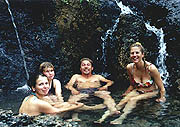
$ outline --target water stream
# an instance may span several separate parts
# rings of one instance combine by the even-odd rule
[[[144,104],[139,104],[136,109],[132,112],[124,122],[123,125],[117,125],[117,127],[122,127],[134,126],[143,127],[173,127],[180,126],[180,117],[179,113],[180,109],[180,104],[179,99],[175,97],[171,96],[167,97],[167,102],[163,104],[155,103],[157,102],[149,100],[146,102],[141,102]],[[164,34],[162,28],[158,29],[154,26],[151,26],[150,23],[146,23],[146,28],[151,31],[155,33],[159,42],[159,55],[156,60],[156,64],[158,68],[164,83],[166,87],[169,86],[168,82],[168,78],[169,74],[167,71],[165,62],[166,60],[166,56],[168,55],[166,51],[166,44],[164,41]],[[97,125],[92,122],[98,119],[99,119],[104,112],[105,111],[98,111],[100,110],[95,111],[81,112],[80,117],[83,121],[78,123],[83,127],[90,127],[99,126],[110,127],[114,126],[108,123],[109,121],[114,119],[114,117],[111,117],[106,120],[102,125]],[[22,97],[22,95],[19,95],[18,91],[10,99],[10,95],[4,95],[4,101],[0,100],[1,104],[2,104],[1,108],[11,110],[14,108],[13,112],[14,111],[18,112],[17,111],[21,101]],[[102,54],[101,60],[103,60],[103,64],[104,64],[106,68],[106,54],[107,40],[108,38],[112,39],[113,37],[113,33],[116,29],[119,22],[119,18],[117,18],[114,25],[109,29],[108,29],[103,37],[101,37],[102,41],[103,41],[102,46]],[[2,113],[1,115],[3,119],[4,120],[0,121],[0,126],[5,124],[1,124],[4,123],[8,123],[13,126],[14,125],[15,127],[15,122],[20,124],[24,124],[29,125],[29,121],[33,122],[32,121],[32,118],[28,118],[26,117],[23,119],[16,118],[12,117],[13,115],[6,113]],[[5,0],[8,6],[8,10],[11,16],[11,18],[16,34],[16,35],[23,60],[25,70],[27,79],[29,79],[29,75],[27,69],[25,58],[25,54],[23,50],[16,26],[10,7],[8,0]],[[134,14],[130,9],[122,4],[122,2],[116,2],[120,9],[121,7],[121,13],[119,14]],[[41,126],[43,122],[44,124],[42,125],[46,126],[45,124],[48,119],[50,126],[57,125],[55,124],[50,124],[54,121],[53,120],[49,118],[43,119],[45,118],[40,117],[37,121],[42,121],[41,125],[36,124],[37,126]],[[115,101],[119,102],[121,98],[120,99],[119,95],[114,95],[116,96],[112,96],[117,100]],[[4,52],[4,51],[0,49],[0,52],[6,57],[10,60],[11,60]],[[35,125],[34,123],[32,126]]]
[[[28,72],[26,63],[25,58],[25,54],[22,47],[18,32],[14,19],[10,6],[9,1],[7,0],[4,1],[6,2],[8,6],[8,10],[11,17],[12,23],[14,28],[18,43],[21,54],[23,61],[24,68],[26,73],[26,78],[28,81],[29,77],[29,73]]]
[[[167,68],[165,64],[166,56],[168,55],[166,51],[166,43],[164,41],[164,36],[162,28],[158,29],[154,26],[151,26],[150,23],[145,23],[146,28],[151,31],[155,33],[159,42],[159,55],[157,59],[156,60],[156,64],[157,66],[163,81],[163,82],[166,88],[169,84],[168,83],[169,72],[168,74]],[[101,37],[102,43],[102,58],[100,59],[103,59],[103,64],[105,68],[106,66],[106,52],[107,40],[108,38],[112,39],[113,37],[112,38],[113,32],[116,30],[117,26],[118,22],[119,24],[119,17],[118,17],[115,22],[115,23],[112,28],[108,29],[106,32],[104,37]],[[129,7],[122,4],[122,1],[118,2],[116,0],[116,3],[121,10],[120,16],[122,14],[130,14],[134,15],[133,11],[131,11],[131,9]]]
[[[166,57],[169,54],[166,51],[166,43],[164,41],[164,35],[163,30],[162,28],[158,29],[154,26],[151,26],[150,23],[146,23],[145,25],[147,29],[155,33],[159,42],[159,54],[156,60],[156,64],[160,73],[162,79],[165,86],[165,87],[169,86],[168,80],[169,74],[169,72],[167,70],[166,63],[165,65]]]

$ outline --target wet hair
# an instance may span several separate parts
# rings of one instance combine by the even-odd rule
[[[80,64],[81,63],[86,60],[90,62],[93,67],[93,61],[89,58],[83,58],[80,60]]]
[[[40,64],[39,68],[39,72],[42,73],[43,73],[43,71],[47,68],[53,68],[54,71],[54,66],[49,62],[44,62]]]
[[[142,54],[145,54],[145,49],[140,42],[137,42],[133,43],[130,47],[130,51],[132,47],[139,47]],[[144,61],[144,66],[146,71],[146,64],[144,56],[142,60]]]
[[[38,73],[30,75],[30,77],[27,83],[30,88],[32,89],[33,86],[35,89],[37,78],[38,80],[40,76],[45,77],[46,77],[46,76],[40,73]]]

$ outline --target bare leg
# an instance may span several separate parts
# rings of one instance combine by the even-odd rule
[[[78,118],[78,113],[73,113],[72,116],[72,121],[80,121],[82,120]]]
[[[111,112],[110,114],[110,110],[107,110],[99,120],[93,122],[96,123],[102,123],[109,115],[110,117]]]
[[[95,93],[95,97],[96,96],[100,98],[104,99],[104,103],[108,108],[110,111],[110,115],[117,114],[121,113],[116,109],[116,104],[113,98],[109,95],[111,93],[107,91],[96,91]]]
[[[132,91],[123,98],[116,106],[117,109],[120,110],[122,109],[129,100],[130,99],[133,97],[137,96],[138,95],[140,94],[135,91],[137,90],[134,90]]]
[[[103,104],[98,104],[93,106],[83,105],[84,106],[76,110],[94,110],[103,109],[107,106]]]
[[[131,92],[124,97],[119,103],[119,104],[116,105],[117,110],[121,110],[131,97],[138,95],[136,92],[137,91],[133,91]],[[102,123],[107,117],[111,115],[111,114],[110,110],[107,110],[99,120],[95,121],[97,123]]]
[[[74,95],[70,96],[70,98],[68,100],[69,103],[75,103],[79,101],[88,97],[90,95],[86,94],[77,94],[79,95]],[[72,121],[81,121],[78,117],[78,113],[76,112],[77,113],[73,113],[72,116]],[[82,105],[81,109],[83,107]],[[78,110],[77,109],[77,111],[78,111]]]
[[[126,119],[127,116],[130,112],[131,114],[132,108],[133,110],[136,106],[137,101],[145,99],[151,98],[157,95],[159,93],[156,91],[154,92],[150,92],[145,94],[141,94],[131,98],[128,102],[123,110],[124,113],[118,118],[113,121],[109,122],[112,124],[122,124],[124,119]]]
[[[123,110],[124,113],[118,118],[113,121],[109,122],[112,124],[122,124],[123,121],[126,117],[132,110],[132,109],[136,107],[136,104],[137,100],[133,100],[133,97],[132,100],[131,98],[129,102],[128,102]]]

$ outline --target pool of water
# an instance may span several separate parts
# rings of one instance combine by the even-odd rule
[[[104,123],[100,124],[95,124],[94,121],[99,119],[106,109],[99,110],[93,111],[87,111],[81,112],[79,113],[79,117],[82,121],[78,124],[82,127],[133,127],[180,127],[180,98],[179,100],[180,93],[177,91],[166,95],[167,101],[164,103],[158,103],[154,101],[156,99],[152,99],[144,101],[140,101],[137,103],[137,107],[129,114],[125,120],[124,120],[122,125],[112,125],[108,123],[113,120],[119,116],[112,116],[106,119]],[[18,92],[1,92],[0,99],[0,109],[7,110],[12,110],[13,113],[17,114],[18,112],[19,107],[23,99],[26,95],[26,94]],[[116,102],[117,103],[121,100],[119,99],[117,94],[113,94],[115,95],[112,95]]]

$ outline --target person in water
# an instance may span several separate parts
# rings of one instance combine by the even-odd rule
[[[121,110],[124,106],[123,113],[119,118],[118,118],[113,121],[109,122],[112,124],[122,124],[123,121],[126,117],[136,106],[137,101],[138,101],[151,98],[157,96],[159,92],[160,90],[160,97],[155,100],[158,102],[164,102],[166,101],[165,94],[165,89],[159,72],[155,65],[145,60],[144,55],[145,55],[144,51],[144,47],[138,41],[130,46],[130,57],[133,63],[128,64],[127,67],[127,72],[129,76],[130,81],[130,85],[126,91],[123,95],[124,97],[116,106],[118,110]],[[109,116],[110,112],[111,111],[106,111],[102,118],[97,121],[100,123],[102,122]]]
[[[92,74],[93,68],[93,62],[91,59],[87,58],[82,58],[80,61],[80,68],[81,74],[74,74],[69,81],[66,86],[67,89],[71,90],[72,95],[70,97],[68,101],[71,102],[77,102],[90,96],[91,95],[96,96],[103,99],[104,100],[104,104],[109,110],[111,115],[114,114],[118,114],[120,113],[116,108],[115,106],[116,104],[112,97],[111,98],[110,93],[111,92],[107,91],[109,86],[113,85],[113,81],[107,79],[100,75],[94,74],[94,75]],[[76,113],[72,119],[75,121],[81,120],[77,117],[78,114]],[[104,86],[103,85],[102,87],[100,82],[102,82],[106,83]],[[86,106],[85,104],[82,108]],[[98,110],[100,108],[98,107],[97,107]],[[96,107],[94,108],[95,109],[97,108]],[[80,107],[79,109],[81,109]],[[104,109],[104,106],[103,107]]]
[[[79,108],[83,106],[83,103],[77,103],[71,104],[67,102],[63,102],[63,103],[52,106],[51,104],[43,100],[42,98],[48,94],[50,88],[49,83],[47,77],[41,74],[39,74],[36,76],[31,77],[31,78],[28,83],[29,86],[32,90],[32,94],[26,97],[25,98],[22,103],[19,109],[19,113],[21,114],[22,113],[31,116],[36,116],[42,114],[42,113],[47,114],[59,114],[72,110]]]
[[[48,62],[44,62],[40,64],[39,68],[39,72],[45,75],[48,79],[48,81],[50,85],[50,89],[48,93],[48,98],[50,98],[50,100],[49,100],[45,97],[44,99],[53,105],[55,103],[60,102],[58,103],[64,102],[62,95],[62,91],[61,84],[59,80],[54,78],[55,76],[54,65],[53,67],[52,63]]]

